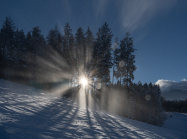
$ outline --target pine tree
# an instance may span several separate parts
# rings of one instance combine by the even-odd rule
[[[77,66],[76,49],[75,40],[75,39],[73,35],[73,33],[70,37],[69,50],[70,54],[69,52],[69,59],[70,63],[69,61],[69,67],[71,67],[71,69],[68,69],[70,74],[70,80],[69,80],[71,85],[69,86],[72,86],[74,81],[77,77],[76,77],[78,69]]]
[[[100,42],[97,42],[98,48],[98,52],[99,60],[97,66],[97,77],[101,79],[101,82],[105,84],[110,82],[110,68],[112,67],[112,63],[111,48],[111,44],[113,35],[111,29],[109,28],[107,23],[105,21],[105,23],[101,28],[97,35],[98,39],[96,40]]]
[[[114,71],[114,77],[115,75],[116,79],[120,78],[119,83],[121,86],[121,67],[119,66],[120,58],[120,49],[116,48],[114,51],[114,58],[113,65],[114,63],[114,68],[113,73]]]
[[[93,91],[94,87],[94,69],[93,62],[94,62],[92,58],[93,58],[94,48],[95,38],[92,32],[89,27],[88,28],[85,34],[85,41],[86,57],[85,64],[86,68],[85,66],[86,70],[86,75],[87,75],[90,80],[91,78],[91,82],[90,82],[88,87],[92,86],[90,87],[92,87],[91,89],[93,93],[94,89]]]
[[[9,78],[9,74],[11,66],[11,63],[13,63],[14,59],[12,54],[13,52],[15,36],[15,26],[13,20],[12,21],[11,17],[6,17],[6,21],[5,19],[2,29],[1,27],[1,41],[0,45],[1,45],[0,47],[2,51],[1,50],[2,64],[3,66],[8,68],[7,72],[6,70],[5,78]]]
[[[25,35],[23,31],[24,30],[20,30],[19,32],[18,27],[15,33],[15,40],[14,44],[15,44],[14,50],[15,54],[14,52],[15,56],[14,55],[15,59],[15,68],[19,70],[23,69],[26,65],[26,58],[25,56],[27,55],[23,55],[26,51],[26,47],[25,40],[26,42],[25,37]]]
[[[43,56],[44,55],[43,50],[47,49],[46,48],[46,43],[44,38],[42,34],[41,35],[41,31],[38,26],[33,28],[30,42],[30,52],[32,56],[32,64],[30,64],[32,72],[32,76],[36,81],[36,79],[38,76],[37,77],[37,72],[40,71],[39,66],[37,66],[41,64],[39,62],[41,61],[38,61],[38,58]]]
[[[62,38],[63,49],[62,56],[64,59],[66,63],[70,68],[69,73],[69,82],[71,83],[73,82],[73,78],[76,78],[77,62],[75,52],[76,52],[75,49],[75,41],[74,37],[72,33],[72,29],[70,27],[69,23],[66,23],[64,29],[64,34]]]
[[[162,111],[161,96],[161,91],[159,85],[154,85],[153,90],[152,98],[152,102],[154,106],[154,120],[155,118],[154,124],[160,126],[161,126],[164,120],[164,116],[165,116],[163,112],[162,114],[163,109]]]
[[[85,74],[85,60],[86,62],[85,55],[85,38],[83,29],[81,27],[79,28],[78,29],[75,35],[76,43],[76,49],[77,55],[76,53],[77,59],[77,60],[78,66],[77,64],[78,70],[78,78],[81,74]]]
[[[49,46],[50,46],[56,51],[60,53],[62,53],[62,47],[61,49],[62,43],[62,37],[60,33],[57,28],[57,26],[55,26],[55,29],[51,29],[48,34],[46,39]]]
[[[65,60],[67,65],[71,64],[70,63],[70,46],[72,34],[72,29],[70,27],[69,23],[66,23],[65,27],[64,28],[64,34],[62,38],[63,50],[63,55],[62,55]]]
[[[128,108],[128,118],[133,119],[134,119],[135,109],[134,110],[134,105],[135,99],[134,101],[134,96],[131,95],[129,99]]]
[[[126,33],[125,38],[121,40],[120,45],[120,61],[124,62],[125,63],[123,67],[121,69],[121,76],[124,77],[123,80],[123,84],[127,85],[128,87],[131,84],[133,79],[134,79],[134,74],[132,73],[136,70],[136,66],[134,65],[135,61],[134,58],[135,60],[135,55],[133,55],[133,54],[136,49],[133,48],[133,41],[131,37],[128,37],[131,35],[128,33]]]
[[[29,31],[26,36],[25,45],[26,43],[26,56],[25,56],[27,60],[27,71],[29,69],[31,57],[32,55],[32,45],[31,47],[32,43],[31,40],[32,42],[32,38],[31,31]]]
[[[25,82],[25,78],[23,74],[23,71],[26,70],[27,63],[26,54],[25,55],[26,51],[26,44],[25,35],[23,31],[24,30],[20,30],[19,32],[18,27],[15,33],[15,38],[14,45],[13,54],[12,54],[14,58],[14,63],[11,65],[15,66],[13,67],[13,71],[12,71],[13,73],[14,71],[15,75],[17,70],[20,74],[19,78],[18,76],[13,77],[14,79],[12,80],[20,82],[19,81],[26,83]]]
[[[98,64],[100,60],[100,53],[99,48],[101,44],[101,28],[99,28],[97,33],[96,34],[96,39],[93,47],[93,51],[92,62],[91,61],[92,65],[92,69],[94,69],[92,74],[94,78],[98,78],[99,76],[98,75]],[[98,81],[99,79],[96,80]]]
[[[118,75],[119,72],[117,70],[118,65],[119,61],[119,49],[117,48],[119,44],[118,42],[118,38],[115,39],[115,44],[113,54],[113,72],[112,83],[113,85],[114,79],[114,75],[118,80],[119,74]]]
[[[46,39],[48,46],[48,52],[46,53],[49,53],[48,57],[46,57],[44,58],[48,60],[46,61],[48,61],[52,64],[55,65],[55,66],[60,68],[60,65],[56,63],[59,63],[55,60],[58,54],[62,57],[63,55],[62,37],[60,33],[57,28],[57,26],[55,26],[55,28],[50,30],[46,38]],[[48,70],[48,71],[51,75],[51,76],[55,75],[53,74],[56,73],[55,68],[50,67]],[[52,53],[51,51],[52,49]]]
[[[89,69],[90,71],[91,65],[93,54],[93,48],[95,39],[93,34],[89,27],[88,28],[85,34],[85,42],[86,56],[86,70],[88,73]]]
[[[33,55],[38,56],[43,48],[44,47],[46,46],[46,43],[44,38],[42,34],[41,35],[41,31],[38,26],[36,27],[34,27],[32,31],[31,44],[31,51]]]

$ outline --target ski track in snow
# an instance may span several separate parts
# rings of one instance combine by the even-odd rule
[[[186,128],[187,122],[185,122],[179,126],[183,119],[187,121],[187,115],[183,114],[183,118],[177,118],[181,114],[173,114],[173,118],[168,119],[163,127],[159,127],[133,120],[110,114],[104,112],[94,111],[81,107],[74,103],[70,100],[67,100],[46,92],[22,85],[14,83],[8,81],[0,80],[0,138],[28,139],[31,138],[46,138],[50,139],[63,138],[126,138],[130,139],[133,138],[138,139],[149,138],[154,138],[158,139],[163,138],[179,138],[183,139],[187,138],[187,132]],[[177,129],[174,127],[177,126]]]

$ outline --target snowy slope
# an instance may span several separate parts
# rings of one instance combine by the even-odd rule
[[[168,117],[170,117],[171,114],[172,116],[172,117],[167,119],[165,122],[164,126],[162,127],[168,128],[174,130],[181,131],[187,133],[187,113],[177,113],[167,112]]]
[[[5,138],[21,139],[22,138],[26,139],[33,138],[46,138],[50,139],[61,138],[130,138],[158,138],[179,138],[183,139],[187,138],[187,133],[185,129],[178,130],[155,126],[121,117],[112,115],[107,113],[97,111],[93,111],[77,106],[77,104],[69,100],[63,99],[59,97],[33,88],[3,80],[0,80],[0,139]],[[171,125],[171,122],[167,123]],[[179,124],[180,127],[180,123],[176,123]],[[166,127],[170,125],[166,125]]]

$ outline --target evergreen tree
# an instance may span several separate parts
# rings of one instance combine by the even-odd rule
[[[26,43],[26,56],[25,56],[27,60],[27,71],[29,69],[30,63],[29,63],[31,59],[32,53],[32,41],[31,43],[32,39],[31,31],[29,31],[26,36],[25,45]]]
[[[93,48],[92,64],[92,69],[94,69],[93,76],[94,78],[98,78],[99,76],[98,75],[98,64],[100,60],[100,53],[99,48],[101,44],[101,28],[99,28],[97,33],[96,34],[96,38]],[[96,80],[98,81],[99,79]]]
[[[93,34],[89,27],[88,28],[85,34],[85,46],[86,52],[85,53],[86,57],[85,55],[86,59],[86,63],[85,61],[86,65],[86,71],[88,72],[89,69],[90,71],[93,54],[93,50],[94,44],[95,39]]]
[[[135,99],[133,95],[131,95],[129,99],[128,107],[129,105],[128,110],[128,118],[133,119],[134,119],[135,110],[134,105]]]
[[[115,41],[115,45],[113,49],[114,49],[113,56],[114,56],[113,59],[113,74],[112,83],[113,85],[114,77],[115,76],[118,80],[119,75],[119,71],[118,73],[117,69],[119,61],[119,49],[117,48],[119,44],[118,42],[118,38],[116,38]]]
[[[57,28],[57,26],[55,26],[55,29],[51,29],[48,34],[46,39],[48,44],[49,45],[55,50],[60,53],[62,53],[62,47],[61,49],[62,45],[62,37],[60,33]]]
[[[81,27],[79,28],[78,29],[75,35],[76,43],[77,60],[78,66],[77,64],[78,70],[78,76],[82,75],[80,74],[85,74],[85,60],[86,62],[85,57],[85,38],[83,29]]]
[[[124,62],[124,65],[119,68],[121,76],[120,74],[120,76],[124,77],[123,80],[123,84],[127,85],[128,87],[131,84],[133,79],[134,79],[134,75],[133,73],[136,69],[136,68],[134,64],[135,62],[134,58],[135,60],[135,55],[133,55],[133,54],[136,49],[133,48],[133,41],[131,37],[128,37],[131,35],[128,33],[126,33],[125,38],[120,41],[120,58],[119,58],[122,63]]]
[[[64,28],[64,34],[62,38],[63,49],[62,56],[64,59],[66,63],[69,67],[70,68],[69,73],[69,82],[71,83],[73,82],[73,78],[76,78],[76,70],[77,62],[75,52],[75,41],[74,37],[72,33],[72,29],[70,27],[69,23],[66,23],[65,27]]]
[[[92,32],[89,27],[88,28],[85,34],[85,41],[86,57],[85,63],[86,69],[86,73],[89,79],[91,79],[91,80],[88,87],[92,86],[91,87],[91,90],[93,93],[94,89],[94,68],[95,70],[94,66],[93,59],[94,48],[95,38]]]
[[[115,77],[116,77],[116,79],[120,78],[119,83],[121,86],[121,67],[119,66],[120,58],[120,49],[116,48],[114,51],[114,58],[113,62],[114,68],[113,72]],[[118,43],[116,39],[117,45]]]
[[[164,118],[164,116],[162,112],[163,110],[162,111],[161,98],[161,91],[159,85],[154,85],[153,89],[152,102],[154,106],[154,117],[155,121],[154,124],[157,125],[161,126],[163,122]]]
[[[112,67],[112,63],[111,48],[111,43],[113,35],[111,29],[109,28],[107,23],[105,21],[105,23],[101,28],[97,35],[98,39],[96,40],[100,42],[97,42],[98,48],[98,52],[99,60],[97,66],[97,77],[101,79],[101,82],[105,84],[110,82],[110,68]]]
[[[32,56],[32,64],[29,66],[33,66],[31,67],[32,71],[32,76],[35,80],[38,76],[36,76],[37,72],[39,71],[39,67],[38,65],[40,65],[40,63],[37,63],[41,61],[38,61],[38,58],[43,56],[44,55],[43,50],[47,49],[46,48],[46,43],[44,38],[42,34],[41,35],[41,31],[38,26],[36,27],[34,27],[32,31],[32,34],[30,42],[30,52]]]
[[[15,67],[16,69],[20,70],[26,66],[26,58],[25,56],[27,55],[23,55],[26,51],[26,47],[25,40],[26,42],[25,37],[25,35],[23,31],[24,30],[20,30],[19,32],[18,27],[15,33],[15,40],[14,45],[15,43],[14,51],[15,63],[14,61]]]
[[[15,26],[13,20],[12,21],[11,17],[6,17],[6,21],[5,19],[2,29],[1,27],[1,41],[0,45],[1,53],[2,60],[1,61],[3,66],[8,68],[9,69],[5,72],[8,74],[5,74],[5,78],[9,78],[9,75],[11,63],[13,63],[14,59],[12,53],[13,53],[15,38]]]
[[[63,54],[62,39],[62,37],[60,33],[57,28],[57,26],[55,26],[55,28],[50,30],[46,38],[47,43],[49,48],[51,48],[53,49],[51,50],[56,52],[52,53],[50,51],[51,49],[48,50],[49,52],[47,52],[51,54],[47,56],[49,57],[45,57],[46,60],[47,58],[49,62],[54,65],[56,64],[56,66],[58,66],[60,68],[59,66],[61,65],[57,64],[58,63],[55,59],[54,57],[56,57],[56,53],[60,55],[61,57]],[[50,67],[48,70],[49,73],[50,71],[51,75],[52,77],[55,72],[56,72],[54,68]]]
[[[70,27],[69,23],[66,23],[66,24],[64,28],[64,34],[62,38],[63,50],[63,55],[62,55],[68,65],[70,64],[70,46],[72,34],[72,29]]]
[[[72,74],[70,75],[71,77],[70,81],[71,85],[71,87],[74,81],[77,77],[76,77],[78,69],[77,65],[77,61],[76,50],[75,39],[73,35],[73,33],[70,37],[70,44],[69,42],[70,48],[69,47],[70,52],[70,61],[69,66],[72,68],[68,71]]]

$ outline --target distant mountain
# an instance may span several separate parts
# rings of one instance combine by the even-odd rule
[[[159,80],[154,84],[159,84],[161,89],[161,93],[163,97],[165,97],[166,100],[183,100],[187,99],[187,81],[185,80],[184,80],[180,82],[171,81],[167,80]]]

